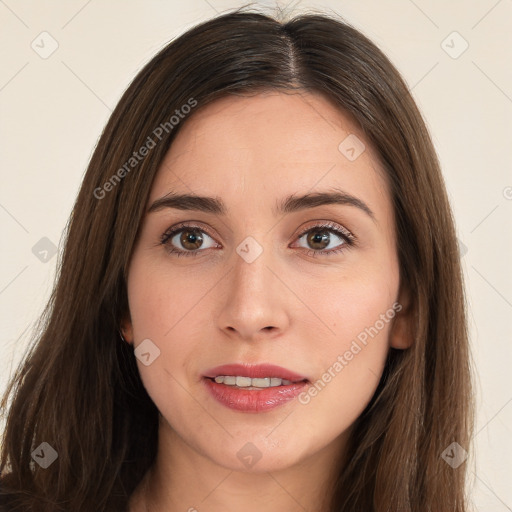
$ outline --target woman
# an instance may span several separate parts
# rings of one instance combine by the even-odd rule
[[[407,511],[466,512],[464,461],[473,428],[473,405],[463,287],[453,220],[436,155],[423,120],[402,78],[381,51],[359,32],[339,20],[319,15],[301,15],[285,23],[264,15],[238,10],[194,27],[158,53],[136,77],[113,112],[89,164],[69,224],[59,277],[32,349],[8,389],[3,404],[11,397],[1,457],[3,499],[9,510],[74,511],[252,510]]]

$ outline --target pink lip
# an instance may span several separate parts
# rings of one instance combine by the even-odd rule
[[[279,378],[296,382],[307,380],[309,379],[305,376],[301,375],[276,365],[268,364],[251,365],[249,364],[225,364],[206,371],[203,376],[210,378],[214,378],[220,375],[235,376],[242,376],[254,378],[259,378],[270,377]]]
[[[235,410],[254,413],[265,412],[293,400],[309,384],[309,380],[303,376],[278,366],[266,364],[254,365],[228,364],[216,367],[204,373],[203,382],[212,396],[223,405]],[[214,382],[214,378],[220,375],[227,375],[242,376],[254,378],[274,377],[292,381],[291,385],[286,385],[275,387],[249,390],[236,388]]]

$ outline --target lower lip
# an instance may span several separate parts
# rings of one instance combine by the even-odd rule
[[[258,390],[250,390],[237,388],[217,383],[213,380],[208,378],[204,378],[205,385],[211,394],[217,401],[231,409],[246,412],[253,412],[255,413],[268,411],[284,404],[292,400],[301,393],[308,383],[305,381],[288,385],[265,388]]]

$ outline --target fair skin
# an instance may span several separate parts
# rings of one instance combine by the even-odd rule
[[[374,395],[390,347],[405,349],[411,344],[408,298],[400,284],[392,205],[387,184],[376,155],[356,124],[319,94],[272,92],[249,97],[231,96],[208,105],[183,124],[155,178],[147,207],[171,192],[220,198],[226,205],[226,215],[165,207],[145,215],[128,270],[129,317],[122,324],[123,337],[135,347],[149,337],[161,353],[148,367],[136,360],[143,383],[160,412],[158,455],[153,467],[131,497],[130,512],[226,511],[315,512],[326,509],[328,487],[344,451],[351,427]],[[272,363],[307,376],[311,383],[319,381],[364,329],[375,324],[397,301],[404,307],[306,404],[293,400],[270,411],[251,413],[229,409],[207,393],[201,378],[205,370],[226,363]],[[353,204],[326,204],[276,215],[275,206],[288,197],[327,191],[336,188],[364,202],[374,216]],[[183,221],[199,228],[203,243],[183,243],[183,231],[162,246],[161,235]],[[328,238],[323,245],[303,231],[327,222],[356,236],[356,244],[350,247],[343,238],[326,228],[316,229]],[[355,134],[367,148],[352,162],[337,147],[350,134]],[[249,264],[235,249],[250,235],[264,251]],[[248,469],[236,454],[249,442],[256,446],[262,457]],[[168,250],[196,252],[195,256],[178,256]],[[340,248],[338,253],[320,254]]]

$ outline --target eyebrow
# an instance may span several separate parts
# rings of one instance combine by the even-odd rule
[[[274,211],[275,215],[292,213],[307,209],[325,205],[346,205],[355,207],[366,213],[374,222],[376,220],[373,212],[364,201],[339,189],[331,189],[330,191],[309,193],[301,196],[290,195],[280,202],[276,204]],[[147,213],[155,212],[167,208],[171,208],[182,210],[199,211],[224,216],[227,214],[227,207],[221,198],[213,197],[201,196],[193,194],[180,194],[172,192],[165,196],[154,201],[148,209]]]

